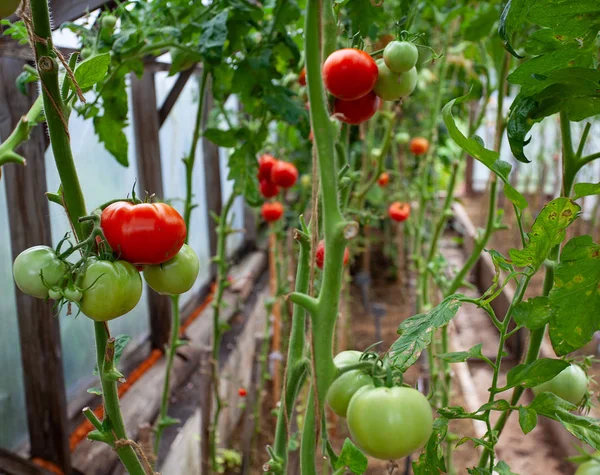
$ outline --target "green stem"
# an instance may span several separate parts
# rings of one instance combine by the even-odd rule
[[[53,47],[48,4],[48,0],[31,0],[31,8],[34,34],[38,38],[35,42],[36,61],[42,86],[44,108],[56,165],[61,181],[64,205],[77,238],[82,241],[85,237],[83,227],[79,219],[87,214],[83,195],[76,169],[70,144],[70,139],[66,125],[65,110],[60,93],[58,67]],[[129,440],[124,425],[120,409],[116,380],[104,378],[105,355],[109,336],[108,326],[102,322],[94,322],[96,344],[97,362],[103,393],[105,416],[111,423],[116,440]],[[129,473],[133,475],[144,475],[145,471],[132,446],[126,445],[117,449],[117,454]]]
[[[43,108],[43,97],[41,94],[36,100],[26,115],[22,117],[16,127],[8,138],[0,144],[0,166],[9,163],[13,163],[26,164],[26,159],[14,151],[23,143],[27,141],[33,128],[42,121],[43,117],[42,106]]]
[[[228,218],[230,210],[236,197],[235,192],[232,192],[222,210],[217,229],[218,239],[216,260],[218,265],[217,280],[217,288],[215,300],[213,304],[214,311],[213,316],[213,338],[211,379],[215,403],[215,409],[212,422],[209,429],[210,445],[210,452],[212,469],[216,474],[218,470],[217,451],[217,433],[220,414],[223,407],[223,403],[220,395],[220,383],[219,356],[221,344],[222,334],[220,318],[220,313],[224,291],[227,286],[227,276],[228,266],[226,252],[226,240],[228,233]]]
[[[317,472],[315,458],[315,447],[317,442],[316,437],[316,428],[315,399],[312,385],[311,387],[307,402],[300,451],[300,471],[302,475],[317,475]]]

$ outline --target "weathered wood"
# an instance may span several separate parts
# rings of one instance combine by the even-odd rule
[[[208,473],[201,470],[201,459],[200,450],[198,442],[198,428],[201,423],[201,412],[199,409],[185,423],[171,446],[170,452],[165,461],[161,466],[160,472],[166,474],[193,474]]]
[[[114,0],[50,0],[49,2],[52,14],[54,28],[58,28],[63,22],[75,20],[83,16],[88,12],[90,12],[105,6],[109,8],[116,3]]]
[[[248,298],[258,277],[264,272],[267,266],[267,257],[264,251],[257,251],[250,254],[238,265],[233,267],[229,273],[232,280],[232,284],[229,288],[230,291],[238,294],[243,299]]]
[[[194,73],[194,67],[180,73],[176,81],[164,102],[160,108],[159,113],[159,125],[161,128],[166,120],[184,88],[190,78]]]
[[[139,194],[144,197],[144,192],[156,195],[159,199],[164,197],[163,190],[159,133],[160,128],[156,100],[155,80],[153,73],[146,72],[140,80],[132,74],[133,124],[135,135],[138,175],[138,188],[143,192]],[[162,349],[168,343],[171,326],[171,303],[169,297],[160,295],[153,291],[149,291],[148,295],[151,341],[153,348]]]
[[[220,165],[219,147],[205,138],[202,138],[202,145],[204,164],[205,192],[205,200],[208,211],[220,215],[223,203],[221,180]],[[213,107],[214,102],[211,91],[212,89],[212,80],[209,78],[206,89],[206,93],[202,128],[206,126],[209,114]],[[208,234],[210,246],[210,255],[215,256],[217,252],[217,242],[218,238],[216,229],[218,224],[210,217],[208,228]],[[211,277],[214,278],[217,273],[217,263],[211,263]]]
[[[71,473],[68,437],[67,412],[59,323],[59,319],[55,318],[51,304],[28,296],[17,290],[16,297],[25,395],[32,457],[39,457],[54,463],[66,473]],[[31,139],[17,151],[30,162],[26,167],[10,164],[3,168],[7,196],[12,252],[13,258],[30,246],[52,243],[48,203],[43,194],[47,190],[43,141],[43,129],[39,127],[33,130]],[[16,90],[15,79],[21,73],[24,62],[19,60],[0,58],[0,102],[6,105],[0,108],[0,137],[7,138],[22,116],[26,114],[33,103],[37,94],[36,86],[32,84],[28,88],[29,96],[25,96]]]
[[[27,460],[23,459],[15,454],[4,450],[0,448],[0,473],[10,475],[50,475],[52,473],[38,466]]]

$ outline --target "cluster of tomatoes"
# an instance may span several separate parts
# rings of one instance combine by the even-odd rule
[[[96,321],[108,321],[128,313],[136,306],[142,295],[141,270],[148,285],[157,292],[166,295],[179,295],[191,289],[199,273],[199,260],[194,250],[185,244],[187,232],[184,220],[174,208],[164,203],[134,203],[126,201],[118,201],[105,208],[101,213],[98,230],[87,240],[61,254],[60,247],[56,250],[46,246],[37,246],[27,249],[16,257],[13,267],[13,273],[16,284],[21,291],[36,298],[75,303],[83,314]],[[66,259],[78,249],[81,253],[81,259],[75,264]],[[107,247],[104,242],[110,246],[110,252],[101,252]]]
[[[298,169],[291,163],[280,160],[268,154],[263,154],[258,161],[258,170],[257,177],[259,181],[259,188],[261,195],[265,198],[271,198],[277,196],[281,189],[286,189],[294,186],[298,178]],[[284,210],[283,205],[278,201],[264,202],[261,211],[263,218],[266,222],[273,222],[277,221],[282,217]]]
[[[326,398],[328,404],[337,415],[346,419],[347,427],[354,442],[368,455],[383,460],[396,460],[406,456],[423,447],[432,433],[433,419],[431,407],[426,397],[417,390],[402,386],[385,387],[380,379],[376,379],[368,372],[358,369],[351,369],[342,373],[329,388]],[[373,368],[381,368],[376,359],[355,350],[340,352],[333,360],[340,371],[349,366],[362,362],[373,361]]]
[[[406,41],[391,41],[384,50],[382,58],[375,61],[367,52],[354,48],[347,48],[335,51],[325,60],[322,70],[322,75],[325,86],[330,94],[336,98],[334,105],[334,115],[340,120],[349,124],[356,125],[369,120],[379,108],[382,100],[389,101],[396,101],[408,96],[414,91],[417,83],[417,75],[416,64],[418,60],[418,51],[415,45]],[[302,74],[299,80],[301,84],[306,81]]]

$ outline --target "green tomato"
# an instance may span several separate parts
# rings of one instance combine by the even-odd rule
[[[93,49],[89,47],[84,47],[81,51],[80,55],[82,60],[89,59],[93,54]]]
[[[577,405],[581,402],[587,391],[588,387],[588,380],[585,371],[578,365],[572,364],[552,379],[531,389],[536,396],[543,392],[550,392],[563,399],[573,404]]]
[[[341,417],[346,417],[347,409],[351,399],[358,390],[364,386],[373,384],[372,379],[368,374],[360,370],[351,370],[340,375],[331,385],[327,393],[326,399],[328,404],[337,415]],[[339,353],[334,359],[334,362],[338,368],[355,364],[359,362],[362,352],[352,350]]]
[[[92,320],[99,321],[108,321],[130,312],[138,303],[142,294],[142,281],[138,271],[133,265],[125,261],[114,261],[116,262],[93,260],[87,267],[81,285],[84,290],[80,305],[81,311]]]
[[[2,0],[0,3],[0,18],[5,18],[10,16],[15,13],[20,3],[20,0]]]
[[[117,19],[114,15],[109,14],[102,17],[101,23],[102,29],[108,30],[112,33],[116,27]]]
[[[44,281],[49,287],[53,287],[57,285],[68,270],[68,266],[64,261],[60,260],[52,248],[45,246],[35,246],[24,251],[18,255],[13,264],[13,274],[16,285],[23,292],[28,295],[42,299],[48,298],[49,290]],[[44,282],[40,275],[43,275]]]
[[[62,297],[62,293],[60,289],[58,288],[51,288],[53,289],[49,289],[48,294],[50,299],[55,300],[60,300]]]
[[[174,258],[160,265],[150,265],[145,267],[143,272],[145,280],[152,289],[161,294],[170,295],[180,295],[190,290],[196,281],[199,271],[199,260],[194,250],[185,244]]]
[[[73,287],[69,287],[63,291],[63,296],[67,299],[74,302],[80,302],[83,296],[83,292],[80,289]]]
[[[307,188],[311,187],[312,183],[312,179],[310,175],[306,174],[307,175],[302,175],[301,179],[301,183],[302,187]]]
[[[407,144],[410,140],[410,136],[408,132],[399,132],[395,135],[395,139],[398,144]]]
[[[413,68],[417,63],[419,55],[417,47],[412,43],[405,41],[392,41],[384,48],[383,57],[385,63],[390,70],[397,73],[403,73]]]
[[[356,445],[369,455],[382,460],[395,460],[406,456],[423,447],[432,433],[433,419],[431,407],[426,397],[419,392],[411,388],[401,387],[381,387],[375,388],[365,387],[357,392],[351,400],[347,412],[347,425],[350,433]]]
[[[386,65],[383,59],[379,59],[377,62],[379,73],[377,81],[373,89],[376,95],[384,100],[391,101],[396,101],[411,94],[415,89],[417,82],[417,72],[415,67],[406,72],[401,74],[392,72]]]
[[[597,459],[592,459],[580,465],[574,475],[600,475],[600,461],[596,460]],[[600,451],[593,454],[592,455],[600,460]]]

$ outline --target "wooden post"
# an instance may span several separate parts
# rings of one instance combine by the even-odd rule
[[[153,73],[146,72],[140,80],[132,74],[133,124],[135,135],[138,175],[138,187],[141,191],[140,196],[144,197],[144,193],[155,194],[159,199],[164,196],[163,190],[159,133],[159,116],[157,108],[155,84]],[[168,341],[171,327],[171,303],[169,297],[160,295],[153,291],[148,291],[148,302],[152,348],[163,350]]]
[[[51,304],[28,296],[17,290],[16,297],[24,384],[30,440],[30,452],[32,457],[39,457],[55,464],[66,474],[72,474],[68,438],[67,405],[65,391],[59,321],[54,315]],[[17,151],[28,160],[28,167],[12,164],[3,167],[3,178],[6,186],[12,253],[14,258],[22,251],[34,245],[51,245],[52,240],[50,227],[48,202],[43,195],[47,189],[44,154],[44,131],[41,126],[32,131],[31,139]],[[28,88],[29,95],[25,96],[16,90],[15,79],[22,71],[25,61],[0,57],[0,102],[4,104],[0,109],[0,136],[6,139],[22,116],[26,114],[37,96],[37,88],[32,83]],[[57,206],[53,212],[60,212]]]
[[[207,209],[220,216],[223,203],[221,180],[220,165],[219,147],[205,138],[202,138],[202,146],[204,162],[205,194],[205,198]],[[218,240],[216,228],[216,222],[209,217],[208,232],[210,247],[210,255],[215,256],[217,252],[217,244]],[[209,113],[213,106],[213,99],[211,91],[212,81],[209,76],[206,87],[205,108],[203,115],[204,120],[202,126],[204,128],[208,119]],[[217,263],[211,263],[211,279],[215,278],[217,274]]]

